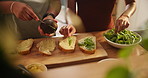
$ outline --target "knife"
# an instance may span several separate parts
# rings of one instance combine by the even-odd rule
[[[24,65],[20,64],[16,66],[18,67],[18,68],[23,71],[30,76],[34,76],[33,75],[30,71],[26,69]]]

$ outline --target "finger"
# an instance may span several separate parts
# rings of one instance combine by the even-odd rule
[[[32,10],[34,9],[30,8],[32,7],[26,4],[26,6]]]
[[[28,8],[27,7],[26,11],[34,20],[38,21],[39,20],[38,16],[34,13],[32,9]]]
[[[68,30],[66,26],[63,27],[64,36],[68,36]]]
[[[119,33],[122,29],[123,21],[121,20],[119,22],[118,31]]]
[[[60,32],[62,35],[65,35],[64,31],[64,27],[65,26],[61,27]]]
[[[63,29],[61,27],[59,31],[61,35],[62,34],[63,36]]]
[[[39,27],[41,26],[38,26],[38,30],[42,36],[53,36],[54,34],[55,33],[51,34],[48,34],[43,32],[43,30]]]
[[[61,28],[59,32],[60,32],[60,34],[64,35],[63,29]]]
[[[17,18],[18,18],[24,21],[26,20],[23,15],[25,14],[21,13],[20,13]]]
[[[26,20],[22,17],[19,17],[19,19],[20,19],[24,21]]]
[[[73,27],[71,27],[70,30],[69,36],[72,36],[76,31],[77,30]]]
[[[126,22],[124,21],[122,26],[122,30],[124,30],[126,27]]]
[[[22,16],[25,20],[26,22],[28,20],[27,15],[28,15],[24,10],[22,13]]]
[[[129,28],[128,27],[130,23],[128,21],[125,26],[125,28]]]
[[[68,37],[69,35],[71,31],[70,32],[71,27],[70,26],[66,26],[66,32]]]
[[[23,15],[19,15],[21,16],[19,18],[24,21],[26,21],[26,17],[25,19]]]
[[[44,35],[44,33],[42,29],[41,30],[40,26],[38,26],[38,30],[41,35]]]
[[[63,29],[65,38],[66,37],[68,37],[69,31],[68,26],[64,26]]]
[[[116,24],[115,29],[115,33],[117,33],[119,29],[119,21],[117,21]]]
[[[54,34],[48,34],[46,33],[43,35],[51,37],[52,36],[54,36]]]
[[[55,19],[52,20],[55,21],[56,23],[59,22]]]
[[[24,12],[23,17],[25,20],[26,21],[33,19],[27,14],[25,13]]]
[[[27,11],[28,10],[25,10],[25,14],[24,14],[28,20],[32,20],[33,19],[29,14]]]

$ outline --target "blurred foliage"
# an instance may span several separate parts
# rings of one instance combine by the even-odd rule
[[[16,41],[17,39],[16,34],[15,34],[10,30],[8,25],[11,25],[13,27],[11,23],[10,24],[10,19],[5,18],[5,15],[4,15],[0,13],[0,38],[1,36],[0,41],[0,68],[1,66],[0,71],[0,78],[33,78],[28,75],[24,74],[17,69],[19,68],[14,67],[11,62],[15,62],[13,61],[12,60],[13,57],[10,57],[10,53],[14,53],[15,51],[16,45]]]
[[[147,74],[145,73],[141,73],[141,76],[140,73],[142,71],[138,71],[140,72],[136,74],[132,74],[135,72],[131,72],[128,70],[130,69],[122,66],[117,66],[111,69],[110,70],[107,74],[105,78],[147,78]],[[124,48],[120,50],[119,51],[118,55],[120,58],[124,58],[125,61],[129,61],[129,59],[128,59],[131,54],[132,54],[133,50],[134,47],[135,49],[135,46],[131,46],[131,47]],[[143,39],[141,43],[140,43],[142,46],[143,47],[147,50],[148,50],[148,34],[147,36],[148,32],[146,29],[144,32],[143,30],[143,34],[141,34]],[[140,63],[143,63],[143,64],[140,65],[146,64],[145,63],[147,61],[146,59],[144,63],[144,61],[145,60],[142,60],[143,62]],[[130,62],[125,62],[128,63]]]
[[[147,50],[148,50],[148,39],[143,39],[141,44],[142,44],[143,47]]]
[[[119,51],[118,56],[121,58],[128,58],[131,54],[134,47],[135,46],[132,46],[124,48],[120,50]]]
[[[132,78],[132,75],[131,72],[128,70],[129,69],[123,66],[117,66],[113,68],[107,73],[107,74],[105,78]]]
[[[2,44],[0,44],[0,63],[1,61],[0,66],[1,67],[0,71],[1,75],[0,73],[0,78],[33,78],[31,76],[24,74],[20,71],[17,71],[19,70],[14,67],[13,68],[13,64],[12,66],[9,61],[8,62],[7,58],[4,53],[5,52],[2,47]]]

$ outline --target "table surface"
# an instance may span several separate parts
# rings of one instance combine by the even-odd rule
[[[108,58],[104,60],[110,59],[107,61],[103,62],[103,60],[94,62],[79,64],[67,66],[60,67],[54,68],[48,68],[48,71],[46,72],[41,73],[37,75],[38,77],[45,78],[103,78],[108,70],[108,69],[112,67],[112,65],[117,64],[123,63],[116,59],[118,59],[118,54],[117,54],[119,50],[119,49],[113,47],[108,44],[107,43],[103,37],[103,33],[106,31],[101,31],[103,32],[91,32],[91,34],[95,35],[97,38],[97,40],[105,50],[108,54]],[[138,56],[143,54],[147,51],[144,48],[139,45],[135,48],[133,55],[132,53],[132,56]]]
[[[98,41],[96,41],[97,45],[96,43],[96,49],[95,53],[91,54],[83,53],[79,48],[77,40],[76,43],[74,52],[70,52],[70,53],[63,52],[59,49],[58,45],[60,40],[64,39],[62,38],[64,37],[54,37],[52,38],[44,38],[34,39],[34,42],[29,54],[25,55],[15,54],[19,59],[17,59],[15,63],[17,64],[15,65],[21,64],[26,66],[27,65],[33,63],[40,63],[44,64],[49,68],[66,66],[67,65],[71,65],[85,63],[101,60],[107,58],[108,54],[107,53]],[[36,46],[40,41],[46,40],[50,40],[51,39],[55,40],[56,47],[55,47],[54,51],[50,52],[52,53],[51,56],[43,55]],[[87,37],[89,36],[93,36],[93,34],[89,33],[83,33],[75,35],[77,39],[78,40],[79,40],[87,36]]]

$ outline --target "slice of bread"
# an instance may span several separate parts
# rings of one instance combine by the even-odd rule
[[[91,54],[95,53],[96,49],[96,37],[94,36],[88,36],[83,38],[79,40],[78,39],[78,44],[81,51],[82,49],[82,52],[86,53]]]
[[[59,49],[63,52],[73,52],[75,48],[76,41],[76,37],[75,36],[71,36],[69,37],[68,37],[64,39],[59,42]]]
[[[56,46],[55,40],[53,39],[47,39],[40,41],[36,46],[38,49],[39,47],[39,52],[41,52],[43,54],[48,55],[52,55],[52,53],[50,52],[54,51],[54,50]]]
[[[30,53],[30,50],[33,44],[34,40],[32,39],[26,39],[28,40],[24,40],[18,44],[17,48],[17,52],[20,54],[24,55]]]

